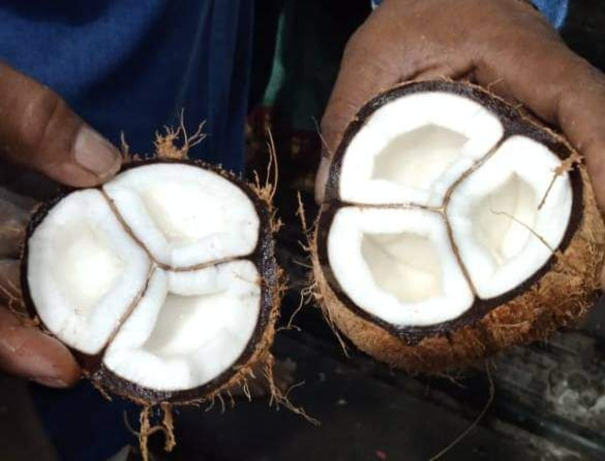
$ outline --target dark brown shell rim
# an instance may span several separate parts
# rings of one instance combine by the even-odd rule
[[[379,326],[412,346],[417,344],[426,337],[446,335],[452,331],[478,322],[491,311],[513,299],[539,281],[552,267],[556,260],[555,254],[530,277],[514,289],[497,297],[489,299],[476,298],[472,306],[463,314],[455,319],[437,324],[423,327],[398,327],[383,320],[358,307],[342,289],[330,267],[327,252],[327,240],[333,219],[338,209],[355,205],[340,201],[339,187],[340,173],[343,157],[350,142],[373,113],[387,103],[400,97],[421,92],[445,92],[460,95],[479,103],[495,115],[503,123],[504,131],[501,142],[515,135],[522,135],[532,139],[546,146],[561,159],[567,159],[572,153],[570,147],[547,128],[541,127],[526,118],[516,109],[509,104],[479,87],[465,83],[445,81],[428,81],[408,83],[382,93],[362,107],[353,121],[349,124],[337,149],[330,171],[326,191],[326,200],[323,204],[317,226],[317,247],[319,264],[327,282],[342,304],[356,315]],[[572,187],[573,199],[570,222],[558,250],[564,251],[572,240],[582,220],[583,186],[581,175],[578,169],[573,169],[569,174]]]

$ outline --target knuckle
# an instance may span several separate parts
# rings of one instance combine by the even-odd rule
[[[323,117],[320,125],[322,134],[329,137],[332,136],[335,131],[337,131],[339,125],[343,123],[342,118],[339,113],[339,106],[338,102],[334,102],[326,111]]]
[[[55,122],[61,107],[65,105],[63,99],[47,87],[42,87],[30,97],[28,102],[25,106],[18,125],[18,131],[17,135],[24,148],[30,151],[37,151],[42,149],[48,136],[49,129]]]

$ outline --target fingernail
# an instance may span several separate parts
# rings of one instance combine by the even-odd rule
[[[317,173],[318,182],[320,182],[324,186],[327,181],[331,162],[329,158],[323,157],[322,156],[320,163]]]
[[[329,158],[322,157],[317,171],[315,187],[315,197],[317,202],[320,203],[324,200],[324,191],[327,181],[331,162]]]
[[[74,146],[74,159],[80,166],[99,177],[103,178],[111,176],[116,173],[120,166],[121,157],[119,151],[108,141],[98,133],[87,126],[83,126],[78,132]]]
[[[30,379],[39,384],[47,387],[56,388],[64,388],[68,387],[67,383],[59,378],[53,377],[35,377]]]

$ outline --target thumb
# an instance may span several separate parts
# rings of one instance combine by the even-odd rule
[[[68,387],[74,385],[80,377],[80,369],[75,359],[66,347],[57,340],[34,328],[22,326],[17,318],[12,315],[4,306],[0,306],[0,370],[35,381],[46,386],[58,388]]]
[[[75,384],[80,376],[80,369],[75,359],[68,349],[56,339],[45,334],[36,328],[26,326],[6,308],[10,305],[13,312],[18,312],[22,307],[19,301],[20,295],[19,288],[19,265],[18,261],[0,260],[0,372],[6,372],[31,379],[41,384],[52,387],[65,387]]]
[[[119,152],[113,145],[90,127],[68,107],[64,100],[53,91],[5,64],[0,62],[0,157],[21,165],[32,168],[62,183],[77,187],[86,187],[96,185],[103,182],[115,174],[120,167],[121,159]]]
[[[367,40],[364,34],[365,25],[351,37],[344,51],[339,72],[321,123],[321,131],[323,143],[321,162],[316,175],[315,190],[315,196],[318,203],[324,201],[324,189],[326,184],[333,155],[347,126],[352,120],[364,103],[381,90],[386,90],[407,76],[401,74],[401,69],[393,64],[389,54],[388,43],[384,44],[383,48],[374,46],[373,42]]]

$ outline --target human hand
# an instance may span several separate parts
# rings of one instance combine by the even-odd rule
[[[71,111],[60,97],[49,89],[5,64],[0,63],[0,158],[36,170],[57,181],[70,186],[85,187],[100,184],[115,174],[120,167],[121,157],[117,149],[86,124],[83,120]],[[80,370],[73,356],[65,346],[55,339],[30,326],[15,315],[22,304],[19,291],[19,251],[28,217],[28,213],[11,202],[10,196],[4,195],[0,199],[0,370],[28,378],[50,387],[65,387],[73,384],[79,379]]]

